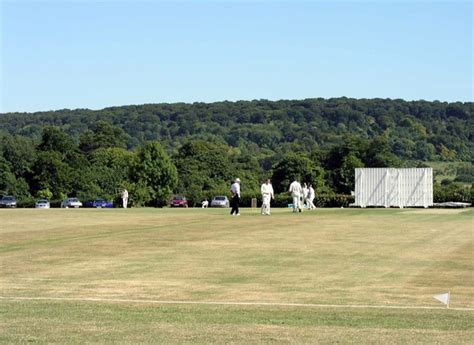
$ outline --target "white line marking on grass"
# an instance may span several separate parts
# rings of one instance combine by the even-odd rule
[[[344,305],[334,304],[321,304],[285,303],[255,302],[241,302],[219,301],[183,301],[161,300],[131,299],[101,298],[87,297],[83,298],[63,297],[16,297],[0,296],[0,300],[4,300],[19,301],[23,300],[46,301],[65,301],[88,302],[124,303],[158,304],[194,305],[222,305],[245,306],[260,306],[283,307],[325,308],[362,308],[385,309],[413,309],[436,310],[447,310],[470,311],[474,311],[474,308],[453,308],[422,306],[404,306],[382,305],[366,305],[348,304]]]

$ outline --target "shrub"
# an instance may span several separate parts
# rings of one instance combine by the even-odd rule
[[[35,200],[33,197],[29,196],[27,197],[21,197],[17,199],[17,207],[20,208],[31,208],[35,206]]]
[[[433,200],[435,203],[446,202],[460,202],[473,203],[474,199],[474,191],[472,186],[466,186],[461,184],[455,183],[447,185],[443,185],[435,184],[433,187]]]
[[[317,194],[313,202],[318,207],[348,207],[350,203],[354,203],[354,197],[350,195],[330,193],[325,194]],[[290,195],[286,193],[280,193],[275,196],[275,200],[272,201],[272,207],[288,207],[288,204],[292,203],[292,199]],[[259,205],[261,204],[261,200],[259,200]]]
[[[316,195],[314,202],[314,204],[318,207],[348,207],[350,203],[354,203],[354,197],[350,195],[340,194],[319,194],[321,195]]]

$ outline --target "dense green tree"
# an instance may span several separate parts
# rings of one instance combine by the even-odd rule
[[[56,151],[48,151],[46,152],[39,152],[33,167],[34,176],[32,180],[32,188],[35,193],[41,190],[48,189],[53,193],[53,198],[59,199],[65,196],[73,194],[73,187],[72,187],[77,176],[77,172],[72,169],[67,163],[63,161],[61,153]]]
[[[80,194],[87,199],[102,198],[109,200],[113,200],[119,197],[121,189],[129,186],[130,169],[134,161],[135,157],[134,153],[120,148],[101,148],[92,152],[89,157],[90,164],[88,169],[83,169],[86,178],[86,182],[83,186],[79,186]]]
[[[421,141],[416,142],[414,147],[413,154],[413,158],[417,160],[424,161],[428,161],[435,160],[436,158],[436,150],[433,144],[420,140]]]
[[[401,160],[394,154],[391,151],[388,138],[388,134],[386,131],[384,134],[376,137],[370,142],[368,150],[366,155],[365,162],[366,166],[371,167],[400,167],[402,164]]]
[[[32,197],[29,190],[29,186],[26,180],[22,177],[17,177],[15,183],[9,194],[15,195],[17,199],[19,205],[27,205],[32,202]]]
[[[83,152],[90,152],[100,148],[110,148],[114,147],[121,148],[125,148],[125,144],[126,136],[123,130],[119,127],[113,125],[105,121],[98,121],[95,125],[94,131],[88,130],[83,133],[80,138],[80,142],[79,147]]]
[[[131,168],[131,176],[136,188],[134,189],[141,192],[132,195],[131,199],[137,204],[151,203],[155,205],[161,205],[166,204],[173,191],[177,184],[178,176],[176,168],[169,157],[158,142],[146,142],[138,151],[134,162]],[[147,189],[145,193],[141,193],[143,189]]]
[[[45,126],[43,130],[41,141],[38,147],[39,151],[54,151],[60,153],[62,158],[65,158],[67,154],[73,151],[77,150],[74,140],[69,137],[61,128],[54,126]]]
[[[364,162],[369,148],[369,143],[367,140],[351,135],[346,135],[342,144],[331,149],[326,157],[322,157],[323,165],[327,173],[327,181],[337,193],[348,193],[353,190],[354,169],[365,166]]]
[[[85,172],[88,170],[89,163],[85,155],[80,152],[77,145],[64,130],[58,127],[52,126],[45,126],[43,130],[40,144],[38,146],[38,151],[37,158],[33,167],[33,175],[31,183],[31,188],[35,194],[40,190],[49,189],[53,194],[53,198],[59,199],[65,196],[76,195],[80,189],[84,190],[92,183]]]
[[[281,161],[277,163],[273,171],[272,181],[275,193],[279,193],[286,192],[290,183],[292,182],[293,178],[297,178],[301,182],[311,183],[316,191],[324,188],[324,170],[319,166],[318,166],[304,154],[287,154]]]
[[[11,170],[12,170],[10,163],[7,160],[0,156],[0,195],[5,194],[11,194],[14,189],[16,184],[16,180],[15,176]]]
[[[247,194],[251,194],[255,196],[260,194],[260,187],[263,181],[271,177],[270,172],[266,173],[263,171],[260,165],[256,156],[248,154],[242,154],[240,153],[238,154],[231,155],[233,170],[232,180],[238,177],[241,179],[241,190]],[[230,184],[226,185],[229,187]]]
[[[17,200],[20,205],[30,200],[31,197],[28,184],[23,177],[15,177],[14,173],[11,170],[11,165],[4,158],[0,156],[0,195],[12,195],[16,196]]]
[[[229,184],[233,173],[235,174],[229,155],[229,147],[219,144],[208,142],[201,140],[194,140],[186,143],[179,149],[177,154],[173,159],[176,165],[179,176],[179,182],[177,188],[178,193],[186,195],[190,199],[191,203],[195,203],[199,202],[213,190],[225,190]]]
[[[17,177],[23,177],[26,175],[31,173],[31,169],[34,161],[36,153],[34,143],[30,138],[24,137],[17,135],[14,136],[6,135],[1,140],[2,142],[0,146],[1,150],[0,154],[11,164],[11,172]]]
[[[37,193],[37,197],[39,198],[51,200],[53,197],[53,193],[47,188],[45,189],[39,190]]]
[[[337,191],[342,193],[349,194],[354,191],[355,185],[355,169],[364,167],[364,163],[354,153],[350,153],[343,158],[341,165],[336,174],[339,176],[338,186],[340,186]]]

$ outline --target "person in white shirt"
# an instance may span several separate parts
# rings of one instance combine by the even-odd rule
[[[121,196],[123,204],[123,208],[125,209],[127,208],[128,200],[128,195],[129,197],[127,189],[124,188],[121,193]]]
[[[293,201],[293,212],[302,212],[301,198],[302,196],[302,189],[301,185],[297,180],[295,177],[294,180],[290,185],[289,189],[289,193],[291,194]]]
[[[306,205],[306,208],[310,208],[309,207],[308,197],[309,189],[306,183],[303,184],[302,193],[302,207],[304,208]]]
[[[239,178],[236,178],[234,183],[231,186],[230,193],[231,191],[231,204],[232,208],[230,214],[236,216],[240,216],[239,210],[240,192],[240,182],[241,182]]]
[[[264,215],[270,215],[270,205],[271,199],[274,199],[274,193],[272,185],[270,179],[267,179],[266,182],[261,185],[262,203],[261,214]]]
[[[206,198],[203,202],[202,200],[202,208],[208,208],[209,203],[207,199]]]
[[[316,206],[315,206],[313,201],[315,197],[315,193],[314,189],[310,183],[309,187],[308,198],[309,209],[312,210],[312,209],[316,209]]]

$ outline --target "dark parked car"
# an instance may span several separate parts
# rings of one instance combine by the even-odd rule
[[[16,208],[17,206],[16,198],[13,196],[3,196],[0,200],[0,207],[5,208]]]
[[[170,205],[172,206],[170,207],[188,207],[188,203],[187,199],[183,196],[175,196],[171,201]]]
[[[85,207],[102,208],[113,208],[113,202],[111,201],[107,201],[103,199],[97,199],[95,200],[86,202],[85,205]]]

